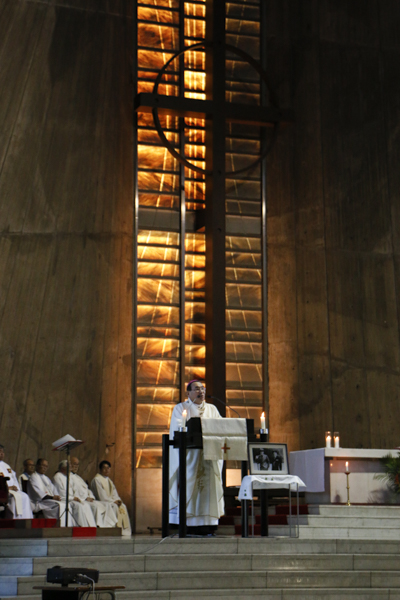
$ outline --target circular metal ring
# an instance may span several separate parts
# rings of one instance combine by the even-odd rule
[[[211,174],[211,171],[196,166],[180,155],[169,141],[166,136],[161,126],[158,114],[158,107],[152,109],[152,113],[157,132],[160,138],[170,153],[184,166],[200,174]],[[258,73],[265,84],[268,91],[272,106],[278,109],[274,93],[271,88],[266,74],[264,70],[248,53],[229,44],[225,44],[225,49],[239,56],[249,63]],[[187,47],[175,54],[163,65],[156,78],[153,89],[153,95],[158,96],[158,87],[166,70],[171,63],[186,52],[197,49],[212,47],[212,44],[205,42],[200,42]],[[265,158],[271,149],[276,139],[278,130],[278,123],[273,123],[273,131],[270,143],[266,144],[262,152],[258,158],[249,165],[238,170],[226,172],[227,176],[237,175],[255,167]]]

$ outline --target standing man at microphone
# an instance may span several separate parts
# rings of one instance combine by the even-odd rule
[[[217,528],[219,519],[224,513],[224,507],[223,488],[221,476],[223,460],[204,460],[203,449],[188,449],[187,454],[187,505],[186,509],[188,533],[202,535],[212,535]],[[222,418],[215,405],[205,403],[205,386],[200,380],[191,380],[187,386],[188,399],[174,407],[171,418],[170,429],[170,439],[174,438],[174,432],[179,430],[179,426],[184,426],[184,416],[182,412],[186,411],[186,422],[194,417],[209,418]],[[170,448],[169,498],[170,514],[169,522],[173,524],[179,524],[179,504],[178,481],[179,456],[178,449]]]

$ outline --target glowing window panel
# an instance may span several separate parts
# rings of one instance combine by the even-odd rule
[[[203,232],[185,232],[185,266],[182,275],[178,231],[154,231],[140,231],[137,242],[138,263],[137,268],[137,386],[136,390],[137,430],[137,468],[157,468],[161,466],[161,434],[167,431],[173,406],[181,397],[179,373],[182,362],[186,380],[205,377],[205,236]],[[228,226],[242,234],[226,236],[226,312],[227,402],[234,407],[240,407],[242,416],[255,419],[257,426],[262,402],[262,385],[261,240],[260,169],[258,165],[243,177],[227,178],[225,200]],[[138,3],[138,92],[151,92],[158,72],[183,42],[184,47],[205,39],[205,1],[183,2],[176,0],[150,0]],[[151,114],[138,113],[138,196],[143,216],[148,224],[151,213],[159,227],[166,214],[178,213],[181,201],[181,167],[163,146],[155,129]],[[188,52],[169,66],[158,89],[159,94],[205,99],[205,51],[200,49]],[[259,9],[257,0],[246,1],[226,2],[226,41],[258,58],[259,54]],[[183,140],[179,139],[179,119],[160,113],[161,125],[169,141],[178,149],[182,143],[184,156],[195,165],[205,169],[205,120],[196,118],[184,118]],[[226,97],[228,101],[259,105],[260,85],[257,71],[235,55],[228,53],[226,57]],[[260,153],[260,128],[227,122],[226,131],[226,171],[241,169],[253,161]],[[195,211],[204,210],[206,203],[205,176],[185,167],[183,171],[185,202],[188,221],[196,223]],[[184,315],[185,357],[180,356],[182,311]],[[182,276],[185,285],[183,306],[179,284]],[[172,217],[163,228],[178,227]],[[184,8],[183,28],[180,32],[180,10]],[[179,71],[183,64],[182,78]]]

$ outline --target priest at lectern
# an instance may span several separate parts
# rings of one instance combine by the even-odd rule
[[[211,534],[217,529],[219,519],[224,513],[224,505],[223,488],[221,476],[223,460],[205,460],[203,449],[187,449],[187,519],[188,533]],[[188,419],[198,417],[205,419],[221,417],[216,407],[205,402],[205,388],[202,382],[197,380],[192,380],[187,386],[188,400],[175,406],[172,413],[170,427],[170,439],[174,438],[174,434],[183,424],[183,418]],[[178,482],[179,457],[178,449],[170,448],[169,498],[169,522],[173,524],[179,524],[179,505]],[[186,416],[182,415],[186,409]]]

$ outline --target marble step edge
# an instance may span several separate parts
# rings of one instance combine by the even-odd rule
[[[332,570],[370,570],[371,566],[361,567],[362,563],[367,564],[372,561],[380,566],[376,570],[397,570],[390,566],[391,561],[399,559],[393,554],[379,554],[378,558],[370,554],[335,553],[309,554],[281,554],[273,555],[253,553],[255,554],[212,554],[199,556],[195,554],[179,554],[169,555],[161,554],[141,555],[137,556],[115,555],[111,558],[106,556],[94,557],[86,557],[87,563],[85,568],[95,568],[104,573],[113,573],[126,572],[127,568],[137,567],[134,572],[163,572],[167,570],[175,572],[172,566],[182,564],[190,565],[190,570],[194,572],[202,571],[208,566],[208,570],[218,571],[218,562],[229,561],[236,570],[237,564],[243,562],[250,563],[250,570],[260,570],[256,565],[262,561],[275,563],[274,570],[287,570],[286,564],[291,562],[291,569],[304,568],[304,563],[317,562],[315,568],[322,569],[327,561],[340,565],[345,562],[349,569],[339,566]],[[21,576],[44,576],[48,568],[54,566],[54,557],[33,559],[33,573],[17,574]],[[63,567],[73,567],[82,561],[82,557],[66,557],[59,561]],[[160,564],[163,560],[167,562],[167,568],[160,570]],[[282,568],[276,567],[277,560],[282,564]],[[210,564],[215,565],[215,569],[210,569]],[[198,568],[194,568],[192,562],[196,563]],[[110,570],[101,570],[108,566]],[[298,563],[298,567],[292,564]]]
[[[339,516],[331,515],[311,515],[303,516],[302,514],[297,522],[297,517],[291,519],[292,527],[298,523],[301,525],[306,525],[312,527],[322,526],[321,523],[329,523],[333,526],[339,526],[348,522],[354,522],[359,527],[367,526],[365,527],[385,528],[400,527],[400,515],[396,517],[384,516],[380,517],[376,516],[365,516],[343,515]]]
[[[57,544],[50,543],[48,548],[47,543],[40,554],[31,554],[36,551],[35,544],[31,544],[29,540],[22,544],[15,544],[16,540],[2,540],[0,547],[0,558],[30,558],[35,557],[50,558],[56,561],[70,557],[101,557],[114,556],[117,550],[119,556],[132,556],[185,554],[189,553],[201,556],[213,552],[217,554],[244,555],[251,554],[314,553],[330,553],[334,554],[347,553],[355,554],[364,553],[371,554],[379,552],[381,548],[387,553],[393,554],[400,553],[400,539],[376,539],[372,541],[362,537],[349,539],[337,538],[324,538],[315,540],[284,537],[276,538],[261,537],[233,538],[180,538],[144,538],[134,544],[127,539],[118,549],[108,539],[106,544],[93,544],[92,540],[82,539],[62,542],[58,539]],[[305,526],[300,526],[300,531],[310,529]],[[14,551],[18,553],[13,556]]]
[[[261,598],[265,600],[307,600],[315,596],[318,600],[322,597],[326,600],[336,600],[340,597],[344,600],[400,600],[400,594],[398,590],[390,587],[384,588],[333,588],[329,586],[325,588],[302,588],[298,590],[294,589],[270,588],[266,589],[248,588],[239,589],[234,588],[198,590],[188,589],[170,591],[166,590],[157,590],[119,591],[116,598],[138,600],[174,600],[180,598],[198,598],[202,600],[213,600],[213,598],[236,598],[250,600],[254,598]],[[41,595],[31,594],[14,596],[0,596],[0,600],[41,600]]]
[[[370,513],[372,512],[382,514],[380,513],[396,514],[397,512],[400,518],[400,505],[388,506],[390,505],[349,505],[351,506],[343,505],[337,505],[331,504],[317,505],[308,504],[308,514],[323,514],[326,512],[333,512],[339,514],[346,512],[349,512],[359,514]]]
[[[284,570],[265,567],[253,570],[249,569],[236,569],[232,571],[225,569],[215,570],[189,571],[185,570],[179,571],[124,572],[112,573],[105,573],[102,578],[102,583],[113,578],[130,578],[137,579],[145,577],[150,578],[158,575],[163,578],[170,576],[176,578],[186,578],[195,576],[199,578],[203,578],[221,576],[234,576],[239,574],[242,576],[265,575],[290,576],[297,577],[311,575],[320,576],[337,575],[349,575],[364,576],[368,574],[372,575],[395,576],[399,578],[399,586],[400,584],[400,565],[398,569],[393,569],[385,570],[368,568],[368,569],[304,569],[289,568]],[[17,579],[19,583],[37,585],[46,584],[43,575],[34,575],[32,576],[10,576],[10,579]]]

